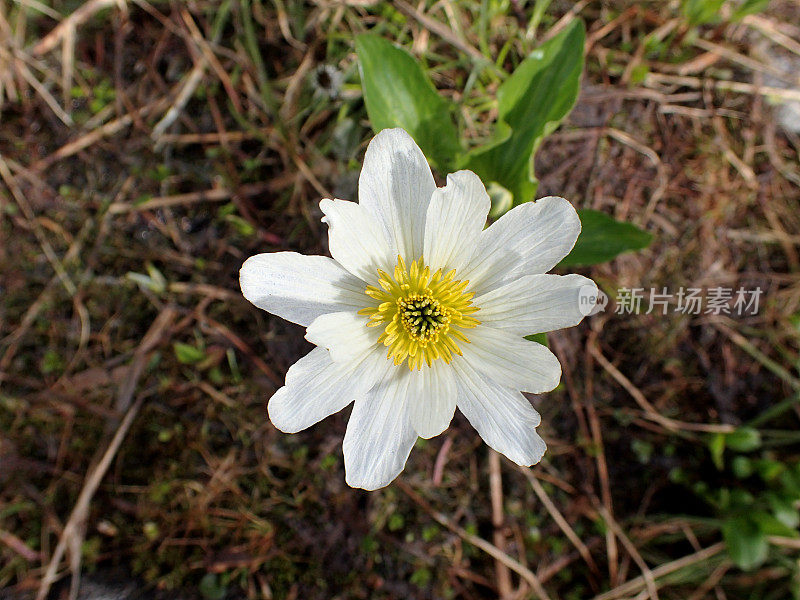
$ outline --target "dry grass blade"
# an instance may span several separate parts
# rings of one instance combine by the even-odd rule
[[[34,54],[45,54],[57,46],[67,35],[100,11],[106,8],[116,5],[122,10],[127,10],[126,0],[89,0],[62,21],[48,34],[33,47]]]
[[[800,55],[800,43],[782,32],[768,19],[760,15],[748,15],[741,21],[746,25],[751,26],[758,30],[767,37],[795,54]]]
[[[52,585],[56,581],[59,564],[65,553],[69,550],[72,579],[69,599],[74,600],[78,597],[80,577],[81,545],[83,540],[87,518],[92,499],[126,436],[143,402],[143,397],[131,404],[138,382],[150,353],[158,344],[177,316],[177,310],[168,306],[156,318],[137,349],[128,376],[119,390],[116,401],[117,410],[126,412],[113,437],[94,468],[88,472],[79,496],[60,537],[59,541],[43,576],[37,595],[37,600],[45,600]]]
[[[501,551],[505,551],[505,537],[503,533],[504,517],[501,465],[500,464],[500,454],[493,450],[489,451],[489,464],[490,496],[492,508],[492,523],[494,527],[493,538],[495,546]],[[512,591],[512,584],[508,567],[500,561],[496,561],[496,572],[498,592],[501,598],[510,598]]]
[[[479,50],[457,35],[447,26],[425,15],[404,0],[398,0],[394,3],[400,11],[416,20],[424,27],[442,38],[452,45],[480,63],[485,63],[491,60],[483,55]]]
[[[652,72],[645,75],[645,86],[657,88],[664,84],[675,85],[697,89],[703,89],[707,87],[721,91],[727,91],[745,94],[767,96],[789,101],[800,101],[800,89],[787,89],[770,86],[763,86],[742,82],[688,76],[672,75]]]
[[[444,515],[436,511],[416,492],[400,479],[394,483],[415,502],[419,505],[436,521],[441,525],[447,528],[469,543],[479,548],[516,573],[531,586],[536,598],[540,600],[550,600],[550,596],[546,592],[536,574],[492,544],[454,524]]]
[[[192,70],[185,80],[169,109],[163,117],[155,126],[152,132],[151,137],[157,141],[176,120],[200,84],[202,80],[208,65],[208,60],[205,54],[201,52],[201,56],[197,58],[194,66]],[[191,17],[187,14],[183,15],[184,20],[191,20]]]
[[[589,350],[591,354],[600,364],[634,399],[644,412],[647,419],[659,424],[669,431],[691,431],[709,433],[731,433],[735,428],[730,425],[719,425],[696,423],[688,423],[666,417],[660,414],[654,406],[649,402],[641,391],[605,357],[596,345],[590,345]]]
[[[547,494],[545,490],[530,468],[519,467],[519,470],[528,480],[535,493],[558,526],[574,546],[591,570],[596,573],[600,572],[597,565],[591,555],[590,551],[567,521]]]
[[[743,336],[721,321],[715,321],[713,324],[715,328],[725,335],[738,346],[755,359],[767,369],[779,377],[789,385],[793,390],[800,391],[800,379],[793,375],[785,368],[767,356],[762,352],[753,344]]]
[[[19,207],[35,233],[41,248],[68,294],[72,295],[76,292],[76,288],[43,231],[41,226],[36,219],[33,211],[25,195],[20,188],[5,159],[0,155],[0,176],[9,188]]]
[[[651,570],[651,574],[654,579],[660,578],[690,566],[704,562],[722,552],[725,548],[724,542],[719,542],[695,553],[659,566]],[[595,596],[592,600],[616,600],[622,598],[627,598],[640,590],[648,584],[644,576],[639,576],[602,594]]]
[[[72,118],[62,109],[58,102],[42,83],[33,75],[29,69],[20,58],[16,58],[14,64],[17,71],[22,77],[39,95],[62,122],[69,127],[73,125]]]
[[[48,168],[60,160],[74,155],[104,138],[116,134],[132,124],[135,118],[146,116],[165,109],[171,102],[166,98],[161,98],[140,108],[133,112],[117,118],[88,133],[73,141],[66,144],[50,155],[33,164],[30,168],[34,171],[42,171]]]
[[[633,560],[641,570],[643,579],[645,583],[646,593],[645,598],[649,597],[652,600],[658,600],[658,593],[654,575],[652,571],[645,562],[636,548],[607,509],[599,503],[596,503],[596,508],[600,513],[607,526],[620,541]]]
[[[791,66],[800,52],[797,2],[779,1],[741,24],[722,11],[719,22],[691,27],[675,2],[439,2],[352,0],[276,1],[0,0],[0,296],[0,589],[35,590],[46,573],[53,588],[83,587],[129,572],[157,594],[196,598],[211,580],[230,598],[405,597],[603,598],[617,600],[754,596],[769,585],[773,597],[789,597],[794,582],[781,566],[798,552],[796,540],[772,538],[768,565],[743,575],[723,552],[715,520],[696,525],[691,516],[721,516],[674,478],[675,469],[715,490],[740,488],[762,503],[758,482],[708,468],[707,432],[731,432],[740,422],[761,430],[764,446],[748,455],[792,464],[800,458],[791,434],[800,417],[796,315],[800,310],[800,170],[790,102],[772,103],[798,97]],[[486,447],[460,414],[440,438],[416,445],[399,483],[372,494],[347,487],[340,447],[347,411],[294,436],[282,435],[267,419],[264,398],[284,384],[287,369],[310,350],[301,327],[259,310],[243,298],[237,276],[246,257],[265,252],[331,255],[318,206],[320,196],[354,199],[371,127],[360,84],[355,36],[367,30],[410,50],[448,103],[465,149],[493,137],[500,83],[544,41],[578,20],[586,25],[585,63],[578,100],[564,125],[543,140],[536,162],[539,196],[560,196],[654,232],[650,248],[579,270],[609,292],[626,288],[677,291],[679,286],[764,288],[762,310],[727,319],[707,312],[683,312],[674,292],[662,311],[598,314],[547,339],[561,364],[563,384],[538,403],[549,445],[547,461],[521,475]],[[144,356],[141,335],[166,305],[179,312],[157,349]],[[581,49],[553,45],[545,63]],[[340,72],[327,87],[321,64]],[[690,518],[659,518],[686,509]]]
[[[637,141],[630,135],[618,129],[612,128],[606,128],[605,131],[610,137],[630,147],[644,155],[651,160],[656,169],[658,178],[658,184],[651,196],[644,213],[643,221],[647,222],[650,218],[655,210],[658,203],[663,197],[669,182],[666,168],[656,152],[651,148]]]

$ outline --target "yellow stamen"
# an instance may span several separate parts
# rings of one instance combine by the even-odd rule
[[[465,280],[455,280],[456,270],[451,270],[445,274],[439,268],[432,275],[429,267],[425,265],[423,258],[413,261],[408,269],[402,257],[398,256],[393,276],[382,270],[378,270],[380,289],[374,286],[367,286],[365,293],[376,301],[376,305],[360,310],[359,314],[370,318],[367,326],[385,328],[378,340],[388,348],[387,356],[396,366],[406,361],[410,370],[421,369],[424,363],[430,368],[432,361],[442,358],[448,365],[454,356],[462,354],[457,342],[470,343],[463,330],[473,328],[481,322],[471,316],[478,311],[478,307],[472,305],[473,292],[465,292],[469,282]]]

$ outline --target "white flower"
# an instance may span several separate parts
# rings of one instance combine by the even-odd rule
[[[557,358],[545,347],[522,336],[577,325],[583,316],[578,298],[597,286],[582,275],[544,275],[571,251],[580,231],[580,221],[570,202],[555,196],[519,205],[484,230],[491,201],[477,175],[465,170],[449,175],[445,187],[437,188],[423,153],[403,129],[394,129],[381,131],[368,146],[359,182],[359,203],[324,199],[320,204],[329,228],[329,247],[333,258],[279,252],[256,255],[245,261],[239,277],[244,296],[256,306],[307,328],[306,338],[318,347],[288,369],[286,384],[269,400],[268,411],[274,426],[287,433],[299,432],[354,402],[343,445],[347,484],[373,490],[389,484],[401,471],[418,436],[429,439],[447,429],[457,406],[488,444],[521,466],[539,462],[547,447],[535,430],[541,418],[521,392],[541,393],[557,387],[561,371]]]

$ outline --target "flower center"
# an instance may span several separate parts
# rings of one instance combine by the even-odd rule
[[[431,274],[429,267],[424,266],[423,258],[412,262],[409,269],[400,255],[393,276],[378,269],[380,288],[368,285],[364,293],[377,301],[377,305],[363,309],[358,313],[369,317],[368,327],[385,327],[378,340],[388,348],[387,358],[393,359],[395,366],[407,360],[409,369],[420,369],[424,363],[431,367],[432,361],[440,358],[449,364],[454,356],[462,354],[457,342],[470,343],[462,330],[475,327],[480,322],[471,315],[479,310],[472,303],[473,293],[464,292],[469,282],[455,279],[455,269],[445,274],[440,269]]]
[[[397,303],[401,322],[406,332],[414,339],[428,341],[435,337],[441,329],[448,325],[450,321],[449,310],[445,308],[435,299],[429,295],[415,294],[407,298],[398,299]]]

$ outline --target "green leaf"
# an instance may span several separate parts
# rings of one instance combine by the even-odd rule
[[[766,511],[758,510],[749,515],[758,525],[761,531],[767,536],[777,536],[794,538],[798,538],[798,533],[794,528],[790,527],[774,516]]]
[[[720,433],[714,433],[708,442],[709,450],[714,464],[718,470],[722,470],[724,466],[723,457],[726,439],[724,434]]]
[[[761,444],[761,438],[760,433],[757,429],[746,427],[741,427],[735,431],[726,435],[726,445],[731,449],[738,452],[749,452],[759,448]]]
[[[700,25],[712,22],[718,20],[720,9],[726,0],[683,0],[682,5],[682,11],[690,25]]]
[[[778,461],[767,459],[760,459],[755,462],[755,466],[758,473],[764,481],[769,482],[785,474],[785,468],[784,464]]]
[[[606,262],[625,252],[643,249],[649,246],[653,239],[652,235],[629,223],[617,221],[602,212],[590,209],[583,209],[578,211],[582,226],[582,230],[574,248],[566,258],[562,260],[559,266],[591,265]]]
[[[457,131],[451,118],[451,104],[438,94],[431,82],[415,59],[405,50],[397,47],[387,40],[372,34],[357,35],[355,43],[362,83],[363,93],[368,115],[375,133],[387,128],[401,127],[409,133],[429,159],[441,170],[450,170],[462,152]]]
[[[773,492],[768,492],[765,496],[772,512],[775,518],[785,526],[791,529],[796,536],[796,531],[800,524],[800,511],[794,505],[793,498],[789,497]]]
[[[490,198],[491,206],[489,214],[490,218],[498,218],[512,208],[513,204],[513,196],[511,192],[496,182],[492,182],[485,188]]]
[[[547,347],[548,343],[547,334],[545,333],[540,333],[536,334],[532,334],[524,337],[527,340],[532,341],[538,343]]]
[[[194,364],[199,362],[205,358],[205,354],[204,351],[193,346],[183,343],[177,342],[173,344],[174,351],[177,358],[182,364]]]
[[[722,530],[723,537],[729,554],[734,563],[743,570],[748,570],[756,568],[766,560],[768,551],[767,537],[757,522],[746,515],[737,515],[728,519],[723,523]]]
[[[741,455],[739,455],[734,457],[731,464],[733,472],[737,478],[742,479],[748,478],[754,473],[754,468],[750,459]]]
[[[562,32],[533,51],[498,89],[498,121],[492,141],[486,145],[473,150],[466,156],[462,166],[477,173],[487,185],[494,181],[512,192],[515,205],[533,199],[538,183],[535,177],[533,163],[535,152],[544,137],[554,131],[574,106],[579,90],[579,83],[584,63],[583,54],[585,34],[583,22],[577,18]]]
[[[744,0],[739,6],[735,8],[731,17],[731,21],[738,21],[751,14],[755,14],[766,10],[770,0]]]
[[[199,590],[204,599],[209,600],[221,600],[227,595],[227,587],[221,583],[217,575],[213,573],[207,573],[201,580],[198,587]]]

